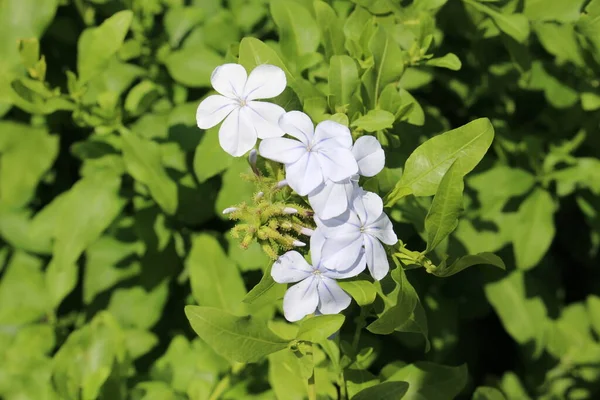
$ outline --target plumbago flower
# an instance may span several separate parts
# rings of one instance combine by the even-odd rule
[[[339,216],[347,210],[351,203],[353,194],[358,185],[359,175],[367,177],[371,177],[376,175],[383,169],[385,162],[385,155],[380,143],[374,136],[364,136],[357,139],[352,148],[352,153],[358,165],[358,174],[344,180],[337,182],[327,179],[318,187],[312,192],[308,194],[308,199],[311,206],[319,218],[324,219],[328,219]]]
[[[207,129],[212,127],[224,120],[219,130],[219,141],[221,146],[225,151],[233,156],[241,156],[254,147],[258,138],[279,137],[285,133],[278,127],[278,120],[285,110],[278,105],[266,102],[256,101],[258,99],[266,99],[275,97],[282,93],[286,86],[286,80],[285,73],[278,67],[266,64],[256,67],[248,76],[244,67],[238,64],[224,64],[214,70],[211,77],[211,83],[214,89],[221,94],[209,96],[198,105],[196,116],[198,128]]]
[[[322,259],[322,249],[326,239],[320,232],[315,231],[310,240],[311,265],[296,251],[290,251],[282,255],[273,265],[271,272],[273,279],[279,283],[296,283],[287,290],[283,300],[283,306],[285,318],[292,322],[300,320],[307,315],[314,313],[318,310],[322,314],[337,314],[349,306],[352,298],[337,284],[336,279],[349,278],[358,275],[364,268],[364,263],[361,269],[359,260],[354,260],[354,264],[348,264],[344,270],[330,270],[323,266]]]
[[[339,217],[326,220],[315,218],[318,228],[327,239],[324,244],[322,257],[327,268],[335,270],[357,263],[356,270],[365,269],[365,263],[374,279],[379,280],[386,276],[389,270],[389,264],[385,250],[381,242],[390,245],[396,244],[398,240],[389,218],[383,211],[383,200],[374,193],[365,191],[361,188],[357,188],[352,203],[352,207]]]
[[[304,196],[312,192],[326,180],[339,182],[351,177],[358,172],[358,165],[351,151],[352,139],[349,129],[343,125],[332,121],[323,121],[314,128],[310,116],[298,111],[292,111],[283,115],[279,121],[280,128],[295,139],[287,138],[268,138],[262,141],[259,147],[259,152],[263,157],[285,164],[286,180],[290,187],[300,195]]]

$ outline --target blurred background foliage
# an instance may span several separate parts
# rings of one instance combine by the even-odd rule
[[[244,252],[227,233],[231,225],[220,213],[224,208],[252,198],[254,187],[238,179],[248,169],[247,160],[228,157],[218,146],[217,130],[199,131],[193,119],[198,102],[208,94],[210,73],[218,65],[244,58],[239,42],[246,36],[246,45],[278,54],[297,81],[277,101],[288,109],[301,108],[317,122],[337,112],[356,122],[361,113],[331,100],[330,56],[349,53],[363,69],[373,65],[373,43],[390,45],[392,83],[398,75],[399,98],[393,98],[393,128],[380,128],[382,114],[371,114],[379,140],[386,145],[387,167],[372,183],[384,194],[393,187],[409,152],[426,139],[482,116],[491,118],[497,135],[489,154],[466,181],[465,212],[457,230],[439,250],[439,255],[494,251],[506,261],[507,272],[483,266],[443,280],[420,270],[406,272],[425,306],[431,349],[427,353],[421,335],[397,332],[385,337],[364,332],[361,367],[346,377],[354,393],[375,378],[410,381],[412,398],[540,399],[585,399],[600,396],[600,134],[600,0],[329,0],[0,0],[0,297],[0,399],[208,399],[220,393],[226,399],[303,399],[305,384],[278,353],[239,371],[194,335],[182,311],[185,304],[200,304],[240,313],[241,301],[270,263],[256,246]],[[424,217],[432,199],[408,196],[391,211],[398,236],[413,249],[424,248]],[[323,399],[338,396],[322,351],[316,381]],[[281,325],[276,305],[267,304],[254,312]]]

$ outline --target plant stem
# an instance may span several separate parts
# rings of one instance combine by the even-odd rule
[[[362,330],[366,325],[366,321],[365,319],[370,307],[362,307],[361,310],[360,315],[356,318],[355,323],[356,321],[356,326],[354,334],[352,343],[352,347],[355,353],[358,353],[358,347]]]
[[[232,378],[240,372],[246,365],[242,363],[235,363],[232,367],[230,372],[225,376],[221,379],[215,387],[208,400],[217,400],[229,389],[231,384]]]
[[[308,399],[311,400],[317,400],[317,395],[315,381],[315,375],[314,354],[314,349],[313,346],[315,345],[311,343],[310,356],[312,359],[312,373],[308,380]]]

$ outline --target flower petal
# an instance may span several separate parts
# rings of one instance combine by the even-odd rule
[[[282,115],[279,121],[279,125],[284,132],[298,139],[308,147],[312,142],[314,131],[314,127],[312,121],[309,116],[302,112],[298,111],[291,111]]]
[[[202,129],[208,129],[218,124],[230,114],[235,108],[239,106],[237,102],[224,96],[218,95],[211,95],[204,99],[198,106],[196,113],[197,126]]]
[[[363,248],[358,258],[354,264],[348,268],[344,270],[333,270],[325,268],[324,267],[320,268],[322,275],[330,278],[337,279],[343,279],[350,278],[356,276],[365,270],[366,266],[366,258],[364,248]]]
[[[258,138],[262,139],[274,137],[280,137],[284,135],[284,133],[279,126],[278,122],[280,117],[285,113],[284,109],[276,104],[257,101],[247,102],[247,106],[242,108],[248,115],[256,131]]]
[[[318,285],[318,291],[319,301],[318,310],[323,314],[337,314],[348,307],[351,302],[351,298],[338,284],[334,279],[323,277],[322,278]]]
[[[324,235],[328,238],[337,237],[354,236],[360,233],[361,227],[361,223],[356,213],[350,209],[339,216],[325,220],[326,219],[321,219],[317,216],[314,218],[318,228],[322,230]]]
[[[395,245],[398,241],[397,235],[394,232],[392,223],[388,216],[383,212],[380,217],[375,221],[371,224],[366,227],[365,232],[375,237],[384,243],[388,245]]]
[[[236,157],[244,155],[247,152],[255,145],[257,138],[254,130],[245,116],[240,112],[239,108],[233,111],[225,120],[221,126],[219,132],[219,141],[222,148],[228,153]]]
[[[344,213],[348,208],[351,203],[352,195],[355,183],[349,178],[338,183],[328,180],[308,195],[308,199],[311,206],[320,219],[328,219],[336,217]]]
[[[311,192],[323,182],[323,176],[317,159],[311,152],[307,152],[297,161],[291,164],[286,164],[286,179],[290,187],[300,195],[304,196]]]
[[[275,65],[264,64],[256,67],[250,74],[246,82],[243,92],[243,97],[248,101],[256,99],[266,99],[275,97],[283,92],[287,84],[286,76],[283,70]]]
[[[355,264],[361,255],[363,244],[363,235],[359,233],[353,236],[328,238],[323,246],[321,263],[325,268],[338,271],[346,271]]]
[[[380,143],[374,136],[362,136],[356,140],[352,149],[352,152],[358,164],[359,172],[361,176],[370,177],[377,175],[383,168],[385,164],[385,155]]]
[[[235,99],[241,99],[247,79],[247,72],[241,64],[229,63],[216,67],[211,76],[211,83],[214,89],[221,94],[227,97]]]
[[[335,147],[342,147],[350,150],[352,146],[352,137],[350,131],[346,126],[330,120],[326,120],[319,123],[315,129],[314,140],[314,145],[315,149],[319,149],[324,146]]]
[[[277,260],[273,265],[271,271],[271,275],[274,281],[280,283],[289,283],[298,282],[309,277],[312,273],[313,269],[302,256],[296,251],[288,251],[277,259]]]
[[[321,262],[321,257],[322,249],[325,243],[326,239],[321,230],[316,229],[313,233],[310,239],[310,247],[311,261],[314,267],[318,269]]]
[[[358,172],[358,166],[350,150],[341,147],[333,148],[328,147],[315,152],[318,158],[324,177],[328,178],[336,182],[349,178]]]
[[[297,284],[290,287],[284,296],[283,303],[284,314],[286,319],[291,322],[294,322],[300,320],[308,314],[314,313],[319,303],[319,298],[317,290],[318,279],[313,275]]]
[[[377,194],[363,190],[362,188],[358,188],[355,192],[355,196],[353,202],[353,208],[364,226],[370,225],[378,219],[383,212],[383,201]]]
[[[286,164],[294,163],[307,153],[306,147],[300,142],[296,140],[285,138],[269,138],[261,141],[259,148],[259,152],[262,157],[278,162]]]
[[[365,241],[364,239],[365,248],[366,262],[369,270],[373,278],[377,280],[383,279],[389,271],[389,264],[385,250],[382,244],[375,238],[369,235],[365,235]]]

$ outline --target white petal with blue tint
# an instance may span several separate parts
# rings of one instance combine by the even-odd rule
[[[197,126],[202,129],[207,129],[211,128],[219,123],[240,105],[235,100],[219,95],[211,95],[201,102],[196,112],[196,116]]]
[[[239,109],[235,109],[225,120],[219,130],[219,141],[221,146],[225,151],[234,156],[241,156],[254,147],[257,139],[254,128],[243,113]]]
[[[284,133],[278,125],[278,121],[281,115],[285,113],[284,109],[278,105],[272,103],[257,101],[248,102],[242,109],[246,111],[255,129],[258,138],[264,139],[265,138],[280,137],[284,135]]]
[[[375,238],[369,235],[365,235],[365,253],[367,266],[373,278],[379,280],[386,276],[389,271],[389,264],[385,250],[382,244]]]
[[[323,314],[336,314],[347,308],[350,304],[352,298],[345,292],[341,288],[335,280],[324,276],[322,276],[318,286],[318,293],[319,299],[318,310]]]
[[[292,283],[301,281],[311,276],[313,272],[313,269],[299,253],[295,251],[289,251],[278,258],[278,259],[273,265],[271,271],[271,275],[274,281],[280,283]]]
[[[299,160],[302,156],[306,154],[306,147],[300,142],[296,140],[285,138],[270,138],[272,139],[260,141],[259,152],[262,157],[278,162],[286,164],[292,164]]]
[[[307,315],[315,312],[319,303],[319,295],[317,290],[318,278],[314,275],[290,287],[284,296],[283,303],[284,314],[287,320],[291,322],[299,321]]]
[[[385,164],[385,155],[381,145],[375,137],[371,136],[362,136],[356,140],[352,148],[352,152],[358,164],[359,174],[366,177],[371,177],[377,175],[383,168]]]
[[[286,164],[286,179],[290,187],[300,195],[302,196],[306,195],[316,189],[324,181],[319,162],[313,153],[307,152],[297,161],[291,164]]]
[[[337,146],[348,149],[352,148],[352,137],[349,129],[345,126],[333,121],[327,120],[319,123],[315,129],[314,140],[314,146],[317,148],[328,146],[329,147]]]
[[[349,178],[338,183],[328,180],[308,195],[308,199],[311,206],[320,219],[330,219],[345,213],[351,203],[355,183]]]
[[[281,68],[273,65],[264,64],[256,67],[250,74],[247,79],[243,92],[243,96],[247,102],[256,99],[266,99],[275,97],[281,94],[284,90],[287,84],[285,73]]]
[[[231,98],[242,98],[247,79],[247,73],[243,66],[239,64],[230,63],[216,67],[211,76],[211,84],[216,91],[225,96]]]

